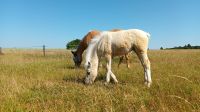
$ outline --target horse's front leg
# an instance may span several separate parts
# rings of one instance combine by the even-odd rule
[[[99,57],[98,64],[98,71],[99,69],[100,68],[103,66],[101,62],[101,57]]]
[[[127,67],[128,68],[130,69],[129,56],[131,54],[126,54],[128,55],[125,55]]]
[[[111,76],[116,84],[118,81],[116,78],[116,76],[112,73],[111,68],[111,63],[112,59],[111,56],[106,56],[106,62],[107,60],[106,69],[107,67],[106,81],[108,83],[110,82],[110,78]]]

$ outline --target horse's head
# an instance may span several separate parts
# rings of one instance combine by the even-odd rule
[[[77,54],[76,52],[72,51],[71,52],[73,55],[73,60],[75,64],[76,67],[80,67],[82,60],[82,56]]]
[[[92,79],[93,75],[91,67],[92,69],[92,66],[90,62],[88,62],[87,64],[86,62],[85,69],[86,71],[85,84],[92,84],[93,82],[93,77]]]

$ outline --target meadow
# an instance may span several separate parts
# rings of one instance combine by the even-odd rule
[[[118,69],[117,65],[120,58],[115,57],[112,65],[112,69],[116,76],[119,82],[118,84],[111,83],[107,85],[104,85],[105,79],[105,70],[102,66],[99,70],[98,77],[93,85],[84,85],[83,80],[85,73],[83,63],[81,69],[74,68],[74,65],[70,51],[64,50],[51,50],[51,52],[47,52],[45,58],[43,55],[41,50],[27,49],[4,49],[4,55],[0,55],[0,111],[3,112],[41,111],[48,112],[64,111],[71,112],[79,111],[84,112],[94,112],[98,111],[107,112],[157,112],[193,112],[200,111],[200,50],[149,50],[148,53],[151,63],[152,77],[153,82],[151,87],[147,88],[144,84],[143,68],[135,54],[133,53],[131,57],[131,69],[127,69],[125,62]]]

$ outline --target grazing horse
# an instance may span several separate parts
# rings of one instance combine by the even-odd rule
[[[92,31],[91,31],[84,36],[84,37],[79,44],[79,45],[76,51],[71,51],[73,55],[73,60],[75,64],[76,67],[80,67],[82,60],[82,55],[85,50],[88,46],[88,45],[91,40],[92,39],[96,36],[100,34],[100,31],[94,30]],[[129,55],[124,55],[126,56],[121,56],[119,61],[118,66],[119,67],[122,62],[124,58],[125,57],[128,69],[129,67],[130,69],[129,60]],[[118,29],[114,29],[112,30],[110,31],[112,32],[121,31]]]
[[[102,57],[105,57],[107,63],[106,66],[107,70],[106,77],[106,82],[109,83],[110,81],[110,77],[112,77],[115,83],[119,82],[118,81],[115,76],[111,70],[111,63],[112,57],[117,56],[122,56],[132,51],[135,51],[144,69],[144,75],[145,83],[149,88],[152,82],[151,77],[150,62],[147,55],[148,43],[150,35],[150,34],[138,29],[130,29],[128,30],[123,30],[116,32],[103,32],[101,33],[95,38],[91,41],[86,52],[86,59],[85,66],[86,72],[85,83],[88,84],[92,84],[97,76],[98,66],[99,59]]]

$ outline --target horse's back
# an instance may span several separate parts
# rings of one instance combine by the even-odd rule
[[[107,53],[112,53],[113,56],[118,56],[126,54],[132,50],[133,46],[138,48],[140,50],[147,49],[148,42],[148,38],[149,34],[141,30],[137,29],[131,29],[127,30],[122,30],[115,32],[102,32],[100,38],[101,38],[98,45],[98,49],[102,52]]]
[[[137,48],[138,50],[142,50],[146,52],[146,51],[148,48],[148,43],[150,35],[150,34],[142,30],[136,29],[130,29],[128,30],[123,30],[121,34],[120,33],[119,38],[118,40],[114,38],[113,40],[115,40],[112,42],[117,42],[115,43],[119,45],[123,44],[128,45],[129,48],[131,46]],[[116,33],[115,35],[117,35]]]
[[[102,32],[100,36],[101,39],[99,40],[98,44],[98,48],[99,54],[103,55],[108,54],[112,54],[112,56],[120,56],[126,54],[130,51],[133,40],[131,39],[134,39],[130,37],[128,33],[127,33],[122,30],[121,31],[113,32]]]

